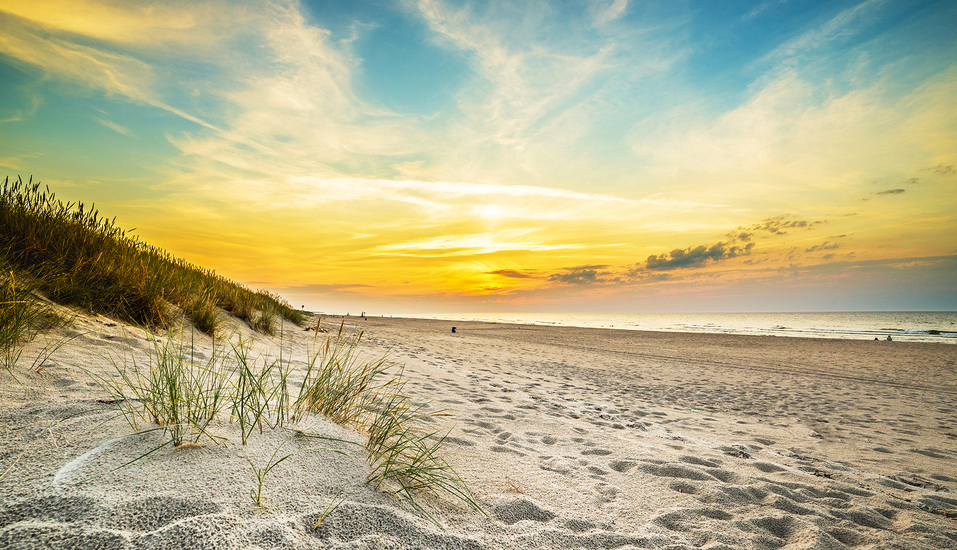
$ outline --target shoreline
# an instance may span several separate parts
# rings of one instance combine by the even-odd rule
[[[619,326],[596,323],[552,321],[536,321],[529,319],[497,319],[493,317],[510,317],[514,314],[493,315],[484,318],[471,314],[465,314],[461,317],[424,314],[420,317],[404,315],[395,316],[377,315],[365,318],[446,321],[450,323],[485,323],[549,327],[565,327],[587,329],[604,329],[618,331],[729,335],[770,336],[792,338],[885,341],[889,335],[895,342],[957,344],[957,329],[907,329],[897,328],[863,329],[836,328],[820,329],[779,326],[768,328],[713,326],[696,329],[689,327]],[[953,316],[952,323],[957,321],[957,312],[944,311],[940,312],[853,312],[797,313],[750,314],[744,313],[716,314],[719,318],[723,316],[784,315],[834,315],[883,313],[899,315],[920,314],[931,314]],[[577,318],[601,318],[608,322],[607,315],[597,314],[520,314],[531,318],[552,316],[558,318],[570,317]],[[669,316],[673,317],[702,316],[711,314],[634,314],[627,317],[652,317]],[[321,314],[325,317],[362,319],[362,315]]]

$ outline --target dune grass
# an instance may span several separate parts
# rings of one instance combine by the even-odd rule
[[[232,343],[228,352],[217,351],[201,362],[195,362],[193,350],[171,340],[155,341],[148,365],[113,362],[116,376],[96,377],[135,431],[144,423],[163,429],[173,446],[195,444],[204,439],[223,445],[227,440],[214,429],[225,417],[239,426],[241,446],[245,447],[257,431],[299,421],[311,414],[321,415],[337,423],[348,425],[367,435],[365,449],[370,469],[366,482],[406,500],[428,516],[415,497],[424,491],[450,496],[477,510],[481,509],[460,477],[438,454],[446,436],[429,427],[432,418],[444,414],[428,410],[428,404],[415,404],[406,393],[401,371],[385,357],[366,359],[359,351],[362,332],[348,333],[341,324],[338,331],[319,342],[306,365],[299,366],[288,357],[271,358],[253,354],[251,347],[240,340]],[[261,467],[245,455],[256,476],[257,487],[249,493],[254,503],[261,507],[266,477],[274,468],[297,452],[282,454],[279,447]],[[290,391],[292,377],[302,375],[303,382],[294,400]],[[301,434],[307,437],[328,439],[317,435]]]
[[[58,314],[39,298],[37,281],[23,277],[17,277],[13,271],[3,270],[0,274],[0,363],[4,369],[12,369],[19,359],[22,352],[21,345],[33,339],[40,331],[53,328],[67,322],[66,318]],[[42,364],[42,353],[37,358]]]
[[[298,396],[292,405],[297,419],[307,412],[323,415],[340,424],[352,423],[362,426],[368,425],[367,414],[376,407],[381,394],[389,392],[396,384],[396,378],[381,381],[392,365],[385,356],[372,360],[364,360],[357,354],[363,333],[344,333],[344,321],[335,336],[330,335],[318,346],[306,368]],[[315,338],[318,343],[318,331]]]
[[[214,272],[189,263],[142,241],[116,226],[115,220],[104,217],[94,208],[88,208],[81,202],[64,204],[47,188],[41,189],[39,182],[12,181],[7,177],[0,188],[0,263],[37,281],[38,290],[57,303],[82,307],[89,311],[152,327],[169,327],[172,320],[171,304],[180,307],[199,329],[213,335],[219,323],[216,306],[234,315],[260,331],[271,335],[280,316],[301,325],[306,316],[280,298],[266,291],[253,291]]]
[[[367,450],[372,470],[366,481],[381,488],[389,489],[416,505],[422,512],[427,513],[417,503],[414,495],[422,490],[448,495],[477,509],[481,509],[462,480],[455,471],[440,455],[440,449],[448,434],[429,428],[429,422],[433,417],[445,415],[442,411],[430,412],[426,404],[415,404],[410,397],[402,393],[404,382],[394,385],[395,391],[380,396],[368,428]]]
[[[168,435],[173,446],[198,443],[204,436],[217,443],[224,440],[209,429],[212,422],[218,418],[232,396],[229,391],[228,378],[223,371],[221,359],[216,351],[205,362],[198,364],[191,349],[170,339],[163,341],[154,339],[148,365],[136,364],[135,355],[121,364],[113,360],[116,377],[96,376],[97,381],[115,403],[132,429],[137,431],[141,423],[162,427]]]
[[[345,333],[341,324],[337,333],[319,341],[301,373],[290,358],[257,356],[241,341],[233,343],[229,352],[214,343],[213,356],[197,361],[194,349],[172,339],[155,340],[147,365],[114,361],[114,376],[97,378],[134,431],[164,431],[173,447],[196,444],[205,439],[221,445],[227,440],[213,428],[226,418],[239,425],[243,447],[257,430],[280,427],[315,413],[368,434],[366,449],[371,470],[367,482],[407,499],[424,512],[414,498],[421,491],[445,493],[481,510],[463,482],[437,454],[446,436],[427,428],[437,414],[405,395],[401,372],[385,357],[367,360],[358,352],[362,333]],[[17,362],[10,353],[39,330],[52,325],[56,318],[41,297],[153,328],[170,328],[176,305],[203,332],[214,336],[221,321],[220,308],[265,334],[273,334],[283,318],[302,325],[305,315],[268,291],[254,291],[140,241],[82,203],[64,203],[38,182],[5,179],[0,190],[0,347],[7,354],[6,366]],[[257,488],[250,495],[259,506],[267,473],[292,455],[280,455],[278,448],[261,468],[250,461],[257,478]],[[304,379],[294,400],[289,389],[293,372]],[[134,461],[156,451],[156,447]]]

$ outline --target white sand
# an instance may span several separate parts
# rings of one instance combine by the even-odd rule
[[[244,450],[232,425],[216,427],[231,443],[176,449],[167,446],[141,461],[110,471],[163,442],[158,432],[120,437],[131,432],[82,369],[109,372],[109,356],[145,358],[150,343],[143,332],[103,318],[80,317],[71,330],[80,334],[34,373],[22,367],[0,375],[0,474],[0,548],[751,548],[770,549],[957,548],[957,345],[639,332],[400,319],[346,319],[365,328],[370,356],[388,350],[404,366],[411,393],[455,414],[441,422],[451,432],[444,453],[471,488],[489,516],[431,497],[421,501],[441,527],[407,504],[362,483],[369,470],[359,446],[361,435],[317,418],[300,428],[355,443],[302,440],[281,429],[256,435]],[[257,482],[246,456],[261,465],[279,447],[298,453],[271,472],[264,487],[267,509],[255,509],[248,495]],[[287,324],[286,345],[303,361],[313,334]],[[349,497],[317,530],[311,525],[340,493]],[[279,338],[258,337],[259,346],[276,352]],[[196,336],[196,345],[209,354],[210,339]],[[248,338],[255,335],[233,323]]]

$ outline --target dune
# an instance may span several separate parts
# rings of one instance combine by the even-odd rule
[[[104,317],[79,314],[72,324],[27,344],[22,366],[0,373],[0,548],[639,548],[776,549],[957,548],[957,345],[645,332],[368,317],[323,320],[328,329],[343,323],[364,329],[365,351],[371,358],[387,352],[403,369],[413,399],[450,415],[434,417],[436,430],[448,434],[441,451],[481,504],[481,512],[439,495],[420,494],[417,506],[364,482],[369,473],[361,432],[312,415],[296,425],[263,430],[241,446],[237,426],[221,420],[211,429],[224,440],[172,448],[160,431],[132,431],[91,375],[113,376],[112,361],[146,361],[152,345],[148,332]],[[244,337],[264,353],[306,361],[316,334],[284,321],[281,338],[259,335],[233,319],[220,332]],[[255,506],[249,494],[257,488],[256,469],[285,454],[292,455],[269,472],[262,487],[263,506]],[[213,353],[213,340],[188,329],[178,334],[203,359]],[[28,364],[46,342],[70,339],[34,371]]]

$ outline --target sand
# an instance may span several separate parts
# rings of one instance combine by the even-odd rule
[[[369,356],[388,351],[404,368],[410,394],[454,415],[440,418],[436,428],[450,430],[443,454],[468,484],[488,515],[425,495],[419,500],[436,522],[406,503],[362,483],[369,470],[359,446],[361,434],[314,417],[297,428],[347,442],[304,440],[283,429],[266,430],[243,449],[235,425],[216,426],[228,444],[174,449],[168,445],[140,461],[112,470],[163,442],[157,432],[133,434],[84,370],[107,373],[112,358],[144,361],[150,345],[147,333],[102,317],[79,316],[73,327],[59,332],[74,337],[34,373],[25,366],[0,374],[0,525],[0,548],[711,548],[802,549],[957,548],[957,345],[666,333],[386,318],[345,318],[345,324],[364,328]],[[265,483],[266,508],[255,508],[248,493],[257,484],[251,463],[263,465],[278,447],[297,454],[272,470]],[[286,324],[284,352],[303,362],[314,334]],[[277,353],[279,338],[258,337],[234,321],[229,329],[255,340],[263,353]],[[346,498],[317,530],[311,527],[329,504]],[[194,335],[195,348],[208,355],[212,341]],[[54,335],[29,345],[27,356]]]

